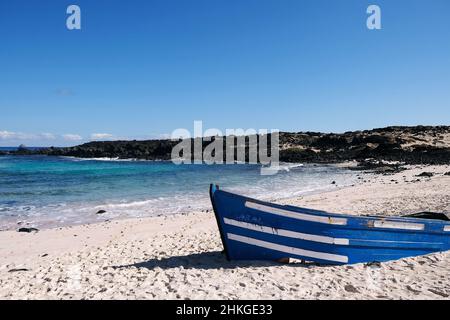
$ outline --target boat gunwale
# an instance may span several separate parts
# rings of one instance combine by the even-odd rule
[[[222,192],[245,200],[251,202],[275,208],[289,211],[294,213],[315,215],[319,217],[324,217],[339,218],[343,219],[367,221],[385,221],[411,223],[415,223],[417,224],[421,223],[429,226],[433,226],[437,227],[442,226],[444,229],[439,232],[444,232],[445,227],[450,227],[450,221],[434,219],[407,217],[396,216],[376,215],[354,215],[342,213],[334,213],[325,211],[287,205],[278,204],[256,199],[220,189],[216,189],[215,192]],[[346,227],[346,225],[335,224],[333,227]],[[264,210],[249,208],[249,209],[257,211],[264,212]],[[397,229],[401,231],[411,232],[412,230]],[[429,230],[415,230],[413,231],[430,232]],[[377,229],[391,229],[389,228],[377,227]]]

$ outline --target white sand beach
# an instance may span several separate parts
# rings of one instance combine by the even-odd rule
[[[268,262],[228,262],[221,253],[222,247],[213,213],[209,211],[162,217],[109,221],[96,224],[41,230],[37,232],[21,233],[14,231],[0,231],[0,299],[7,299],[434,299],[450,299],[450,252],[410,258],[369,266],[361,264],[329,267],[296,263],[284,264]],[[395,215],[423,211],[450,211],[450,176],[444,174],[450,171],[450,166],[409,166],[407,170],[389,175],[361,173],[359,183],[351,187],[341,188],[337,186],[335,191],[286,200],[281,202],[343,213]],[[423,171],[435,173],[432,177],[416,177]]]

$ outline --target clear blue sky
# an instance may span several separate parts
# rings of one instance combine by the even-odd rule
[[[192,129],[194,120],[203,120],[205,128],[260,128],[300,131],[308,130],[334,132],[394,125],[450,124],[450,1],[446,0],[327,0],[163,0],[121,1],[107,0],[35,1],[9,0],[0,2],[0,146],[17,145],[71,145],[92,139],[157,137],[179,128]],[[372,32],[366,28],[366,10],[369,4],[378,4],[382,11],[382,30]],[[81,6],[82,30],[69,31],[66,27],[66,9],[71,3]]]

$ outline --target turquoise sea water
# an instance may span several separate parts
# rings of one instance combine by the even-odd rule
[[[138,217],[179,213],[202,209],[210,209],[208,189],[210,183],[216,183],[225,189],[265,200],[279,199],[307,193],[323,191],[336,188],[331,182],[336,180],[338,187],[354,183],[356,179],[354,172],[332,166],[315,165],[284,165],[282,170],[275,175],[265,176],[260,174],[260,166],[243,164],[223,165],[176,165],[171,162],[137,161],[124,161],[99,159],[93,160],[73,158],[38,156],[0,156],[0,229],[15,228],[18,223],[43,227],[76,224],[125,217]],[[105,214],[97,215],[99,209],[107,210]]]

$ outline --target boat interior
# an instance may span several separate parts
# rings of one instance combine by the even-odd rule
[[[421,212],[417,213],[405,215],[403,217],[411,218],[415,218],[428,219],[437,220],[450,221],[450,214],[448,213],[425,212],[424,212]]]

